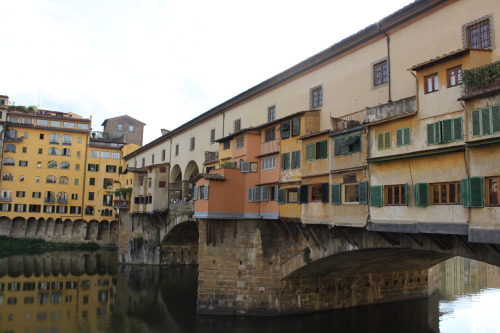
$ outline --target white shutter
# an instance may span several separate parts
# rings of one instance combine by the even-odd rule
[[[194,189],[193,199],[196,200],[200,199],[199,198],[198,196],[199,192],[199,187],[197,186],[195,186]]]
[[[205,185],[203,188],[204,192],[204,199],[207,200],[208,200],[209,185]]]
[[[248,201],[250,202],[254,202],[254,188],[248,188]]]
[[[255,202],[260,201],[261,201],[261,189],[262,188],[258,187],[256,188],[255,189]]]
[[[275,186],[274,187],[274,201],[278,201],[279,191],[279,186],[277,185]]]
[[[269,201],[269,193],[270,187],[269,187],[266,186],[261,188],[261,201]]]
[[[240,161],[240,168],[241,172],[247,173],[250,172],[250,162]]]

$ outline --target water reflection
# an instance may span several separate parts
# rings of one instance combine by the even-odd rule
[[[182,332],[282,332],[327,331],[350,332],[421,332],[494,331],[496,327],[496,310],[500,305],[500,268],[461,258],[455,258],[442,264],[441,275],[441,290],[428,299],[285,317],[267,317],[196,316],[197,266],[162,267],[158,266],[117,266],[115,252],[92,253],[63,253],[34,256],[14,256],[0,260],[0,332],[37,332]]]

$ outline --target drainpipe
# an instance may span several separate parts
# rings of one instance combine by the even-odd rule
[[[464,102],[461,99],[460,103],[464,111],[464,139],[464,143],[468,141],[468,127],[469,129],[468,115],[467,108]],[[469,149],[467,145],[465,143],[464,156],[464,160],[466,176],[468,178],[470,178],[469,159]],[[467,221],[470,225],[471,219],[471,207],[467,207],[468,215],[468,221]]]
[[[387,52],[387,57],[388,77],[388,103],[392,102],[392,92],[391,73],[391,66],[390,47],[390,38],[388,34],[380,28],[378,21],[377,23],[377,29],[386,36]]]
[[[226,113],[222,112],[222,137],[226,136],[225,135],[225,114]]]

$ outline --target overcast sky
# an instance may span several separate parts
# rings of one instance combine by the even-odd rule
[[[387,0],[383,1],[363,0],[340,1],[330,0],[255,0],[251,1],[219,0],[0,0],[0,42],[1,50],[0,95],[8,95],[16,105],[36,105],[44,109],[76,113],[85,117],[92,117],[94,130],[101,130],[104,119],[126,114],[146,123],[144,139],[145,144],[160,136],[160,128],[173,129],[202,113],[276,74],[317,53],[412,2],[407,0]]]

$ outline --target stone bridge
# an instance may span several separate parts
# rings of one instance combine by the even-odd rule
[[[361,228],[335,227],[263,220],[227,221],[199,220],[199,266],[198,313],[210,314],[283,315],[341,308],[427,297],[437,290],[439,274],[438,263],[455,256],[465,257],[500,266],[500,251],[496,245],[471,243],[463,236],[438,234],[417,234],[376,232]]]

